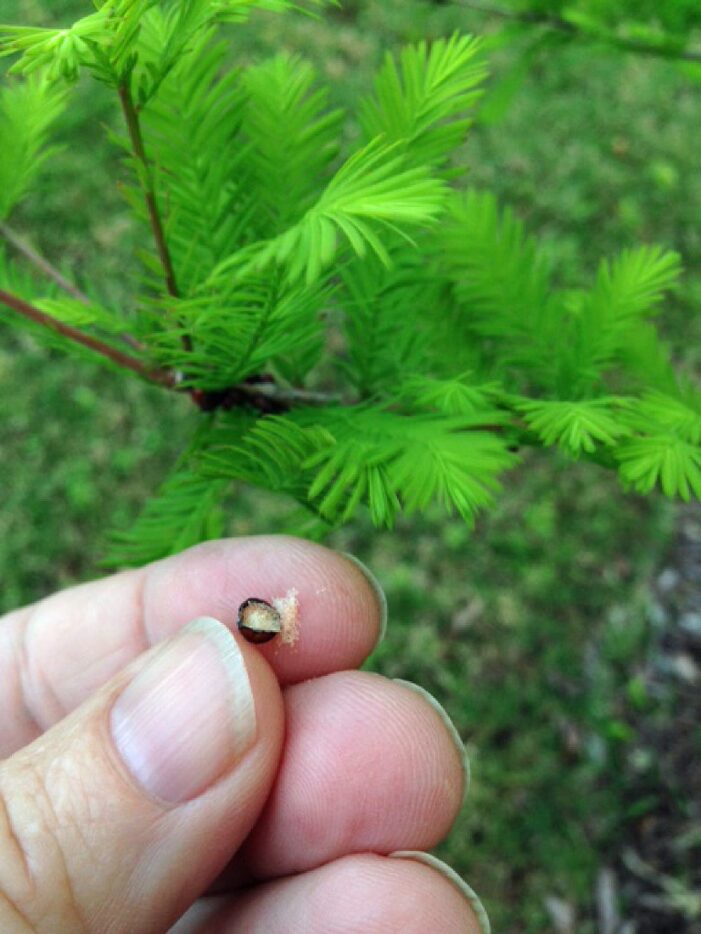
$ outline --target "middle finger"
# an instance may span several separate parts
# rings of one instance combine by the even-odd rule
[[[346,855],[370,851],[384,855],[400,849],[423,850],[433,847],[449,832],[462,803],[468,779],[465,749],[443,709],[419,689],[369,673],[342,671],[285,689],[286,742],[276,783],[259,821],[230,868],[229,880],[264,880],[313,868]]]

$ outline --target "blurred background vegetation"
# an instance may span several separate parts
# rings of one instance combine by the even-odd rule
[[[693,507],[682,513],[658,497],[625,496],[608,474],[559,462],[551,453],[531,456],[511,478],[508,492],[471,534],[461,522],[429,517],[401,523],[394,533],[378,533],[362,521],[335,535],[330,545],[356,554],[375,570],[389,594],[390,632],[369,667],[422,683],[445,703],[472,755],[473,787],[457,828],[440,850],[483,896],[497,932],[701,932],[701,729],[698,724],[701,650],[701,524]],[[698,379],[701,366],[701,84],[697,66],[573,40],[563,35],[551,42],[504,19],[464,5],[416,0],[347,0],[342,8],[318,20],[261,15],[232,37],[232,60],[243,62],[283,47],[312,59],[341,105],[363,90],[386,49],[460,29],[489,38],[492,80],[483,111],[463,150],[473,184],[495,190],[552,248],[564,283],[586,284],[601,256],[641,242],[656,242],[681,252],[687,270],[682,288],[665,312],[663,330],[681,364]],[[45,350],[3,315],[0,325],[0,410],[2,497],[0,508],[0,597],[4,610],[99,573],[107,528],[127,526],[178,452],[197,411],[186,400]],[[103,130],[119,119],[109,92],[86,82],[60,124],[61,149],[44,172],[41,185],[16,213],[12,223],[61,267],[109,301],[127,304],[138,239],[118,187],[124,171]],[[237,488],[228,505],[233,536],[284,529],[288,504]],[[89,7],[87,0],[1,0],[2,20],[42,25],[66,22]]]

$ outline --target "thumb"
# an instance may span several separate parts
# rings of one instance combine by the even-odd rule
[[[253,826],[274,781],[282,740],[282,702],[277,682],[266,662],[218,621],[203,617],[141,656],[81,707],[27,747],[0,764],[0,930],[4,932],[161,931],[170,926],[218,875]]]

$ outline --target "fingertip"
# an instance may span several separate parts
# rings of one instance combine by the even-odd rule
[[[380,644],[384,639],[386,634],[388,622],[388,604],[385,592],[379,580],[371,570],[356,556],[346,551],[341,554],[348,560],[361,572],[366,584],[368,584],[376,600],[376,610],[379,621],[377,638],[373,648]]]
[[[427,690],[422,686],[404,679],[394,678],[393,682],[410,691],[419,697],[434,710],[440,719],[453,744],[461,765],[463,773],[463,804],[469,791],[471,776],[470,760],[464,743],[453,721],[441,703]]]
[[[449,865],[434,855],[423,851],[405,850],[390,853],[389,858],[408,860],[425,865],[436,871],[446,880],[459,891],[469,904],[477,924],[476,930],[481,934],[491,934],[491,924],[485,908],[480,898],[468,883]]]
[[[205,543],[152,567],[144,593],[144,613],[152,639],[172,632],[175,620],[185,621],[195,615],[212,614],[234,630],[240,604],[252,596],[273,603],[294,593],[298,606],[297,635],[287,643],[277,638],[256,648],[269,661],[282,685],[361,665],[378,642],[386,615],[382,591],[356,562],[321,545],[288,536],[258,536]]]

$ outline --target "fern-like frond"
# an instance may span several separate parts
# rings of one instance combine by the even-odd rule
[[[661,389],[674,380],[660,344],[645,320],[656,310],[665,292],[674,285],[679,273],[679,257],[652,246],[624,252],[618,259],[602,262],[593,289],[564,291],[551,289],[548,254],[524,233],[522,225],[509,210],[500,212],[492,195],[469,192],[452,200],[449,216],[435,240],[435,263],[452,281],[460,319],[468,334],[489,339],[497,375],[516,375],[563,400],[587,400],[606,390],[605,373],[614,363],[626,364],[633,379],[626,387],[635,390],[636,371],[644,379],[647,364],[658,373]]]
[[[656,311],[665,293],[676,284],[681,270],[679,255],[656,246],[642,246],[635,249],[623,251],[613,262],[603,261],[600,266],[595,285],[590,295],[590,303],[601,310],[601,315],[618,326],[624,326],[632,320],[647,316]]]
[[[389,256],[381,234],[390,231],[396,233],[399,228],[425,226],[434,223],[445,201],[446,189],[442,181],[430,177],[427,168],[407,168],[397,145],[388,146],[379,138],[352,155],[333,177],[318,200],[299,221],[281,235],[233,255],[215,270],[215,278],[261,270],[273,263],[284,265],[292,282],[304,277],[308,285],[315,283],[337,255],[339,234],[343,236],[357,256],[365,257],[369,250],[389,265]]]
[[[153,2],[140,18],[138,35],[127,75],[131,96],[140,109],[155,97],[174,68],[181,64],[186,69],[192,67],[192,62],[186,59],[197,58],[207,40],[211,37],[211,27],[213,16],[211,0],[190,0],[186,3],[172,3],[165,6]]]
[[[48,78],[53,81],[60,77],[71,81],[77,79],[80,67],[93,59],[88,40],[99,43],[109,41],[108,17],[104,11],[100,10],[75,22],[72,26],[63,29],[4,25],[0,26],[0,56],[20,55],[19,59],[10,70],[15,73],[30,74],[40,69],[46,69]]]
[[[659,483],[665,495],[671,497],[678,496],[687,502],[693,496],[701,500],[701,446],[690,443],[671,433],[659,433],[629,439],[615,450],[615,456],[620,465],[619,473],[624,483],[641,493],[648,493]]]
[[[159,208],[164,221],[166,236],[176,272],[178,291],[185,296],[191,295],[221,260],[244,241],[253,222],[254,200],[249,184],[250,172],[245,169],[246,151],[239,136],[245,99],[238,72],[232,71],[219,76],[227,50],[223,44],[212,44],[208,35],[202,35],[163,81],[158,94],[143,110],[141,119],[148,153],[155,166],[154,177]],[[148,223],[141,193],[135,190],[129,199],[144,223]]]
[[[189,469],[181,467],[175,470],[148,501],[139,517],[128,531],[113,534],[103,565],[111,568],[142,565],[178,552],[202,541],[219,537],[223,530],[223,517],[219,507],[228,485],[226,481],[203,477]]]
[[[65,90],[50,85],[44,80],[34,76],[24,81],[10,82],[0,89],[0,220],[6,218],[12,209],[21,199],[47,160],[51,158],[54,151],[47,143],[51,127],[63,111],[66,100]]]
[[[277,357],[294,356],[293,372],[300,380],[316,361],[323,328],[321,313],[330,291],[326,288],[280,285],[277,276],[250,276],[221,291],[204,291],[190,299],[163,299],[155,303],[149,314],[150,325],[144,336],[153,356],[162,366],[183,371],[187,384],[206,389],[227,388],[264,369]],[[189,350],[183,346],[186,336],[189,341]]]
[[[94,13],[81,18],[66,28],[47,28],[0,25],[0,56],[19,55],[11,71],[28,75],[40,69],[45,70],[47,79],[53,81],[61,78],[71,82],[76,80],[82,67],[88,67],[100,79],[116,84],[129,64],[132,47],[138,35],[141,19],[158,0],[105,0]]]
[[[617,355],[627,377],[631,382],[634,389],[638,390],[644,387],[653,387],[660,392],[676,394],[678,380],[673,366],[670,348],[662,339],[658,332],[654,322],[645,322],[641,321],[627,331],[624,341],[620,343]]]
[[[680,272],[679,255],[651,246],[643,246],[636,249],[624,251],[614,261],[602,261],[593,288],[581,296],[570,338],[570,353],[580,372],[591,380],[591,374],[602,372],[616,361],[620,352],[625,356],[627,343],[636,333],[647,318],[656,312],[665,293],[675,285]]]
[[[281,54],[274,58],[248,69],[243,77],[243,87],[247,95],[242,128],[248,160],[253,168],[253,182],[256,187],[258,209],[256,219],[260,237],[276,236],[304,213],[319,191],[331,160],[337,155],[340,124],[343,113],[339,110],[328,111],[328,89],[314,87],[316,76],[312,66],[297,56]]]
[[[64,295],[54,297],[40,298],[34,300],[34,305],[55,319],[62,322],[84,330],[95,330],[114,335],[123,334],[128,328],[127,322],[119,315],[107,309],[95,302],[88,304]]]
[[[362,102],[359,115],[361,126],[368,141],[382,134],[388,142],[404,142],[408,161],[415,165],[441,165],[462,140],[470,123],[469,119],[456,119],[473,105],[481,93],[474,88],[485,78],[486,70],[483,62],[476,57],[481,43],[473,37],[455,34],[449,39],[439,39],[429,46],[426,42],[404,47],[398,64],[389,52],[375,80],[374,95]]]
[[[515,408],[524,415],[526,423],[538,436],[546,446],[557,445],[576,459],[582,452],[593,453],[599,444],[614,446],[632,433],[621,414],[620,409],[626,404],[626,400],[610,397],[572,401],[548,400],[524,400],[516,403]]]
[[[203,455],[201,469],[207,476],[236,478],[295,496],[332,525],[349,520],[361,505],[367,505],[376,526],[392,526],[398,513],[422,510],[435,501],[471,522],[478,510],[489,505],[499,485],[497,475],[515,464],[516,458],[507,449],[506,442],[492,433],[472,429],[470,418],[420,415],[405,416],[370,406],[297,410],[285,416],[265,416],[246,434],[227,438],[225,419],[216,444]]]
[[[304,416],[266,416],[251,422],[243,431],[236,415],[222,417],[207,449],[200,457],[200,470],[204,476],[236,479],[277,492],[286,492],[303,500],[307,483],[301,474],[302,466],[312,453],[333,443],[333,437],[323,427],[305,423]]]
[[[477,415],[482,424],[506,424],[509,420],[509,414],[495,408],[492,401],[501,388],[498,382],[479,383],[474,381],[473,374],[467,372],[450,379],[444,379],[419,375],[412,376],[405,380],[399,388],[399,398],[419,408],[438,411],[446,415],[469,416]]]
[[[281,0],[213,0],[191,0],[163,5],[152,0],[131,0],[145,3],[149,8],[140,16],[138,40],[135,44],[129,74],[133,99],[142,107],[158,93],[161,85],[173,69],[197,52],[203,42],[210,41],[217,24],[229,22],[243,23],[256,8],[282,13],[292,10],[313,15],[315,8],[323,5],[328,0],[307,0],[306,4],[297,4]]]
[[[99,79],[115,86],[134,79],[133,97],[142,105],[151,99],[176,62],[188,51],[189,43],[201,33],[220,23],[245,21],[256,8],[281,13],[293,10],[313,14],[316,9],[335,0],[307,0],[297,3],[286,0],[188,0],[161,7],[159,0],[102,0],[94,3],[98,10],[64,28],[48,28],[0,25],[0,56],[18,55],[18,59],[12,70],[26,75],[43,68],[49,79],[76,80],[82,67],[86,67]],[[161,41],[156,45],[139,42],[141,30],[152,32],[156,23]]]
[[[308,495],[325,518],[348,521],[362,501],[367,503],[374,525],[391,527],[400,509],[410,513],[427,508],[435,500],[448,511],[454,511],[471,523],[477,512],[492,503],[494,492],[499,489],[498,474],[512,466],[517,459],[507,450],[506,443],[492,433],[473,430],[469,418],[419,415],[406,416],[371,407],[345,410],[330,409],[323,413],[323,425],[334,437],[335,443],[312,455],[304,465],[315,473]]]
[[[455,294],[475,330],[484,337],[519,337],[537,331],[548,304],[549,268],[547,258],[533,239],[525,235],[522,224],[508,208],[500,211],[493,195],[470,190],[451,199],[449,213],[435,240],[435,249],[440,267],[454,284]]]
[[[157,491],[146,503],[140,515],[129,529],[112,535],[108,551],[103,563],[106,567],[137,566],[176,553],[203,540],[219,537],[223,530],[223,515],[219,507],[228,487],[227,479],[206,476],[198,471],[198,459],[211,443],[216,429],[216,416],[208,416],[197,428],[189,445]],[[255,421],[254,417],[242,412],[228,415],[231,428],[243,434]]]
[[[550,254],[526,234],[523,225],[509,209],[500,209],[493,195],[470,190],[452,197],[448,214],[437,235],[428,245],[438,275],[443,276],[452,284],[452,301],[446,301],[445,321],[437,323],[434,355],[439,375],[451,376],[465,369],[477,370],[488,377],[516,382],[522,389],[532,384],[550,392],[558,392],[560,380],[558,370],[561,350],[568,348],[561,297],[550,285]]]
[[[628,408],[625,414],[626,422],[632,430],[645,434],[656,433],[670,433],[687,443],[694,445],[701,445],[701,400],[668,395],[651,389]]]
[[[404,240],[395,237],[393,243],[388,245],[391,264],[389,268],[376,257],[354,258],[340,269],[343,286],[336,298],[343,311],[343,330],[346,342],[346,352],[339,364],[361,396],[367,398],[382,393],[393,394],[409,374],[423,370],[426,353],[426,333],[431,331],[434,308],[440,307],[439,293],[442,285],[424,261],[420,251]]]

